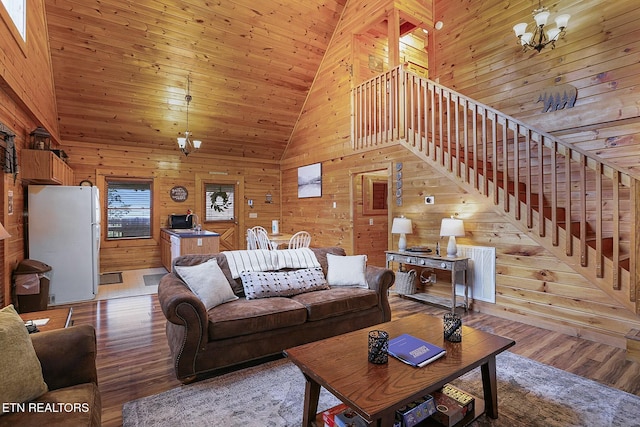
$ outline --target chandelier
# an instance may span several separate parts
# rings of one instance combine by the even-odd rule
[[[564,36],[566,26],[571,15],[565,14],[558,15],[555,19],[556,27],[547,30],[546,33],[544,28],[550,15],[548,8],[541,6],[541,1],[539,0],[539,7],[533,11],[533,17],[536,23],[536,26],[533,33],[526,32],[528,23],[519,23],[513,27],[515,33],[523,47],[523,52],[533,48],[539,52],[545,47],[550,44],[552,48],[555,48],[555,42]]]
[[[190,75],[187,78],[187,93],[185,97],[186,102],[187,106],[186,113],[187,116],[186,121],[186,129],[184,133],[185,137],[178,137],[177,140],[178,145],[183,154],[186,156],[200,148],[201,144],[201,140],[193,140],[191,132],[189,130],[189,105],[193,97],[190,94]]]

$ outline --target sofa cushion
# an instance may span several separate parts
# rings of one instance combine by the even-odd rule
[[[330,286],[351,286],[368,288],[366,277],[366,255],[342,256],[338,256],[331,254],[327,254],[327,261],[328,265],[327,280]]]
[[[345,250],[341,247],[333,246],[335,247],[310,248],[315,255],[323,270],[325,277],[327,277],[328,270],[327,257],[328,254],[331,254],[339,256],[345,256],[346,254]]]
[[[48,388],[44,381],[40,362],[35,352],[31,339],[22,319],[15,310],[12,304],[0,309],[0,362],[0,402],[23,403],[36,398],[47,392]]]
[[[362,288],[344,287],[331,288],[331,289],[297,295],[290,298],[293,300],[305,306],[308,312],[307,316],[309,321],[316,321],[332,317],[340,316],[345,314],[365,310],[377,306],[378,302],[378,295],[376,291]]]
[[[221,254],[217,254],[215,258],[216,258],[218,264],[231,286],[235,294],[242,297],[244,296],[244,289],[240,278],[234,279],[231,274],[228,264],[226,256]]]
[[[240,299],[219,306],[209,311],[209,325],[208,330],[209,340],[216,340],[246,335],[303,324],[307,319],[307,310],[304,305],[289,298],[279,297],[252,300]]]
[[[0,427],[9,426],[92,426],[99,427],[101,423],[101,413],[102,409],[100,395],[97,385],[93,383],[85,383],[56,390],[49,391],[30,403],[31,407],[26,407],[24,412],[18,411],[6,414],[0,417]]]
[[[243,283],[245,294],[247,299],[265,298],[279,296],[291,296],[303,293],[329,288],[329,287],[320,267],[314,268],[274,272],[245,272],[241,273],[241,278]]]
[[[214,258],[195,266],[174,266],[176,272],[181,278],[203,303],[207,310],[224,303],[238,298],[234,293],[227,279],[217,263],[216,259]]]

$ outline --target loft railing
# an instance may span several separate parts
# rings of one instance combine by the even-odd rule
[[[400,66],[363,83],[352,90],[352,142],[354,150],[367,150],[400,143],[437,168],[454,176],[458,184],[468,190],[475,191],[489,198],[535,239],[557,256],[572,265],[586,277],[636,313],[640,312],[640,298],[636,298],[636,248],[638,243],[638,231],[635,205],[640,201],[640,187],[636,178],[603,160],[592,157],[589,153],[567,144],[547,133],[533,129],[520,121],[427,79],[406,71]]]

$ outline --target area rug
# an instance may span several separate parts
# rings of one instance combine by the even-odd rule
[[[143,275],[143,279],[145,284],[145,286],[156,286],[158,285],[161,278],[167,274],[165,273],[159,273],[161,274],[157,274]]]
[[[105,273],[100,275],[99,285],[103,285],[114,284],[122,283],[122,273],[120,272],[114,272],[110,273]]]
[[[125,403],[123,407],[123,427],[160,426],[212,426],[277,427],[300,426],[304,396],[304,378],[298,368],[285,358],[189,385],[185,385],[166,392]],[[483,416],[473,423],[472,427],[568,427],[572,426],[625,427],[637,426],[640,419],[640,397],[623,392],[505,351],[497,357],[499,417],[496,421]],[[476,395],[483,396],[479,367],[453,382],[456,386]],[[325,410],[340,402],[322,388],[318,410]]]

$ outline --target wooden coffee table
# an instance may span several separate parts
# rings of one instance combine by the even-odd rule
[[[300,368],[306,379],[303,426],[315,425],[320,388],[323,387],[349,406],[369,422],[385,427],[392,426],[397,409],[430,393],[438,390],[444,385],[476,367],[481,367],[484,400],[477,398],[475,413],[472,419],[481,415],[484,410],[490,418],[498,418],[496,371],[496,355],[514,345],[516,341],[464,326],[462,343],[452,343],[444,341],[442,319],[424,314],[416,314],[411,316],[334,337],[285,350],[285,355]],[[447,349],[446,356],[422,368],[414,368],[390,356],[387,364],[377,365],[368,362],[367,355],[368,332],[375,329],[386,330],[392,338],[406,332]],[[471,421],[465,418],[464,423]]]

